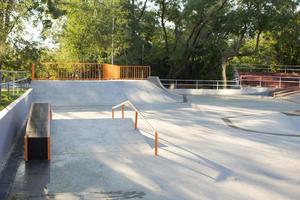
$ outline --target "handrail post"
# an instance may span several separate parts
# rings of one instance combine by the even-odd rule
[[[12,90],[14,96],[15,94],[15,77],[13,73],[12,75],[12,88],[13,86]]]
[[[282,78],[280,76],[279,83],[279,88],[283,87],[282,86]]]
[[[112,107],[112,119],[114,119],[114,109]]]
[[[135,121],[134,128],[137,129],[138,117],[138,112],[135,112]]]
[[[262,77],[260,77],[260,87],[262,87]]]
[[[239,84],[241,90],[242,88],[242,79],[243,78],[239,77]]]
[[[32,67],[32,80],[35,80],[35,64],[33,62]]]
[[[132,108],[135,112],[134,121],[134,127],[136,131],[138,128],[138,116],[140,113],[140,118],[149,126],[154,134],[154,153],[156,157],[158,154],[158,133],[152,126],[144,117],[136,107],[128,100],[127,100],[113,107],[112,108],[112,117],[114,120],[115,109],[121,107],[122,111],[122,118],[124,118],[125,113],[125,105],[127,105]]]
[[[124,118],[124,107],[126,106],[122,105],[121,107],[122,115],[123,120]]]
[[[155,156],[159,155],[158,154],[158,134],[156,130],[155,132]]]

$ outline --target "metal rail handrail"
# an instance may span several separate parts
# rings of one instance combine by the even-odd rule
[[[263,70],[272,71],[272,70],[276,71],[280,71],[286,73],[291,71],[298,72],[300,71],[300,65],[270,65],[258,64],[254,64],[241,63],[237,64],[229,64],[234,67],[235,67],[239,70],[245,71],[244,70],[248,71],[259,70]],[[275,67],[276,69],[271,69]]]
[[[2,103],[4,91],[10,101],[12,96],[14,98],[16,93],[18,94],[21,91],[25,89],[28,89],[29,85],[29,80],[27,76],[28,72],[26,71],[18,71],[4,70],[0,70],[0,104]]]
[[[7,73],[26,73],[27,75],[28,71],[16,71],[4,70],[0,70],[0,72]]]
[[[296,85],[300,88],[300,77],[269,77],[272,78],[276,78],[271,80],[269,79],[263,79],[263,77],[257,77],[254,79],[246,79],[242,78],[234,80],[226,80],[228,81],[220,80],[199,80],[177,79],[161,79],[161,81],[164,86],[174,86],[174,90],[180,88],[180,86],[193,86],[193,88],[198,89],[205,87],[210,87],[213,89],[220,89],[226,86],[226,88],[232,88],[236,89],[241,88],[246,85],[250,85],[254,83],[258,83],[261,88],[263,85],[272,83],[276,84],[281,88],[283,84],[292,84]]]
[[[46,62],[44,63],[39,63],[38,65],[32,64],[31,73],[32,80],[48,80],[46,79],[53,80],[114,80],[112,79],[121,80],[119,79],[142,80],[147,79],[151,73],[151,66],[130,66],[114,65],[102,63],[64,63]]]
[[[12,84],[24,81],[27,81],[29,79],[27,78],[20,78],[22,79],[18,79],[11,81],[0,83],[0,85],[6,86],[8,84]]]
[[[126,105],[132,108],[135,112],[135,119],[134,128],[137,129],[138,115],[140,116],[140,117],[144,122],[151,130],[154,134],[155,138],[155,151],[154,153],[156,157],[158,154],[158,133],[157,131],[148,121],[136,107],[128,100],[125,101],[117,105],[112,107],[112,119],[116,118],[114,117],[115,109],[121,107],[122,115],[123,120],[125,115],[124,113]]]
[[[210,82],[214,81],[217,82],[215,81],[224,82],[237,82],[234,80],[226,80],[228,81],[220,80],[206,80],[192,79],[159,79],[162,81],[175,81],[190,82],[196,81],[203,82]]]

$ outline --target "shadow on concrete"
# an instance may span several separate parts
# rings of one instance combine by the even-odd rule
[[[18,168],[22,160],[23,156],[23,137],[25,130],[25,125],[16,135],[13,142],[14,144],[10,153],[8,160],[6,160],[5,164],[0,173],[0,199],[6,199],[13,185],[14,179],[15,179]]]

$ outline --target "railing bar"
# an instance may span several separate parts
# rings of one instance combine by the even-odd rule
[[[112,107],[113,110],[117,108],[122,106],[123,105],[127,106],[126,105],[126,104],[130,105],[130,107],[136,111],[137,113],[138,111],[138,113],[143,120],[149,127],[150,129],[151,127],[152,131],[155,131],[155,128],[149,123],[138,109],[128,100],[126,101],[125,101],[117,105]]]

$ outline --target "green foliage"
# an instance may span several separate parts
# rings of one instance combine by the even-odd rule
[[[218,79],[232,73],[233,68],[226,71],[226,64],[231,63],[282,64],[300,64],[300,36],[299,0],[287,0],[283,1],[273,0],[134,0],[42,0],[33,1],[22,0],[13,2],[12,7],[7,4],[0,5],[0,10],[8,10],[26,21],[29,15],[38,16],[36,21],[41,21],[44,29],[43,34],[44,38],[50,36],[59,44],[57,49],[47,50],[39,48],[37,44],[17,38],[17,43],[25,44],[20,48],[7,39],[9,34],[4,30],[1,36],[0,53],[1,63],[15,67],[20,66],[28,66],[30,62],[49,61],[104,62],[110,63],[113,54],[115,63],[126,65],[151,65],[153,73],[162,77],[185,78]],[[8,24],[16,32],[22,32],[22,23],[15,20],[19,17],[12,17]]]
[[[30,20],[32,16],[36,16],[37,21],[42,21],[44,26],[45,30],[50,27],[52,22],[50,19],[61,17],[64,14],[56,6],[57,1],[49,0],[1,0],[0,3],[0,67],[7,69],[28,69],[31,63],[38,62],[41,56],[43,50],[37,47],[39,44],[23,38],[21,36],[24,30],[26,23]]]
[[[0,100],[1,98],[0,105],[0,111],[6,107],[11,103],[17,99],[19,97],[26,91],[24,90],[18,90],[18,93],[8,95],[7,91],[6,91],[2,89],[1,95]]]
[[[88,1],[74,0],[72,3],[61,5],[66,12],[67,19],[64,25],[64,30],[59,39],[60,44],[60,48],[57,54],[56,60],[87,62],[108,62],[112,52],[111,45],[112,38],[115,46],[114,50],[114,54],[119,55],[125,45],[126,48],[126,36],[124,33],[127,23],[126,17],[119,17],[122,16],[126,16],[127,14],[120,5],[120,1],[111,1],[107,0],[103,1]],[[114,31],[112,28],[112,24],[114,21]],[[113,38],[111,37],[113,32]]]

